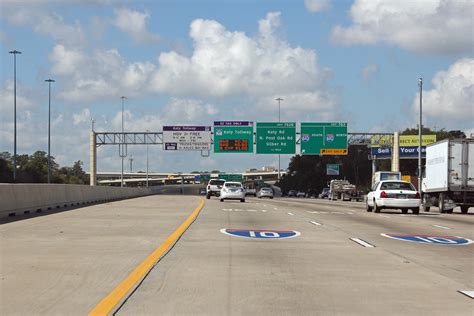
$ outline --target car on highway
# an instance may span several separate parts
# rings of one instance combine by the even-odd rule
[[[295,190],[290,190],[289,189],[288,194],[287,196],[290,197],[296,197],[297,191]]]
[[[224,179],[211,179],[208,183],[207,187],[206,188],[207,192],[206,197],[208,200],[212,196],[220,197],[221,190],[225,181]]]
[[[296,195],[297,198],[304,197],[302,198],[306,197],[306,193],[302,191],[298,191],[296,194]]]
[[[274,195],[272,188],[268,187],[262,187],[257,193],[257,197],[260,198],[267,197],[271,199],[273,199]]]
[[[234,182],[226,181],[223,185],[220,194],[220,201],[222,202],[227,199],[234,200],[240,200],[240,202],[245,202],[245,190],[240,182]]]
[[[257,190],[255,188],[251,188],[247,187],[245,189],[245,194],[246,196],[251,195],[255,196],[256,198],[257,194]]]
[[[409,181],[399,181],[387,180],[385,181],[381,181],[374,184],[371,190],[367,195],[366,202],[366,208],[367,212],[373,212],[378,213],[383,209],[401,209],[402,213],[404,214],[408,213],[409,208],[414,214],[419,214],[421,202],[420,194]]]
[[[323,188],[321,193],[318,196],[318,198],[322,199],[327,198],[329,197],[330,189],[328,188]]]

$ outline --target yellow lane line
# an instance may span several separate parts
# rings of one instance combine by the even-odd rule
[[[195,219],[205,204],[204,199],[201,199],[201,203],[181,225],[157,248],[131,273],[113,290],[88,314],[89,316],[104,315],[108,315],[117,304],[121,302],[124,298],[149,271],[156,263],[185,231]]]

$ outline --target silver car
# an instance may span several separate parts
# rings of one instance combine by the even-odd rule
[[[257,192],[257,196],[258,198],[267,197],[271,199],[273,199],[274,195],[273,190],[269,187],[263,187]]]

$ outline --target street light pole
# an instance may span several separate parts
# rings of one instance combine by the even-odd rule
[[[149,161],[148,157],[149,157],[148,155],[149,151],[148,153],[149,147],[147,142],[146,147],[146,187],[149,187]],[[146,132],[148,133],[149,131],[147,130]],[[148,136],[147,134],[146,138]]]
[[[17,54],[21,54],[21,52],[16,50],[13,50],[8,53],[13,54],[14,58],[14,144],[13,165],[13,182],[16,182],[16,166],[17,146],[17,134],[16,113],[16,56]]]
[[[134,172],[133,171],[133,159],[134,161],[133,157],[131,157],[129,158],[130,164],[130,173]]]
[[[418,185],[418,190],[421,195],[422,185],[421,186],[422,178],[422,93],[423,79],[419,77],[419,86],[420,90],[419,93],[420,97],[419,102],[419,138],[418,159],[418,173],[419,178]]]
[[[119,145],[119,153],[121,157],[121,187],[123,187],[123,181],[124,163],[124,159],[126,155],[123,154],[124,149],[123,145],[124,147],[124,99],[126,99],[126,97],[125,96],[121,96],[122,104],[122,114],[121,127],[122,139],[122,143],[123,144]],[[121,151],[120,149],[121,147]]]
[[[280,98],[274,99],[278,101],[279,110],[278,113],[278,122],[281,122],[281,116],[280,111],[281,107],[280,102],[284,100],[284,99]],[[281,176],[280,169],[281,171],[280,164],[281,164],[280,153],[278,156],[278,180],[280,180]]]
[[[50,132],[51,106],[51,83],[56,81],[52,79],[48,79],[44,81],[47,82],[48,82],[49,88],[49,93],[48,112],[48,175],[47,180],[48,178],[48,184],[50,184],[51,180],[51,168],[50,149]]]

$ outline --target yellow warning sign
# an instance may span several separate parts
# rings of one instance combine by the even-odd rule
[[[348,151],[349,150],[345,149],[341,148],[342,149],[320,149],[320,154],[323,155],[347,155]]]

